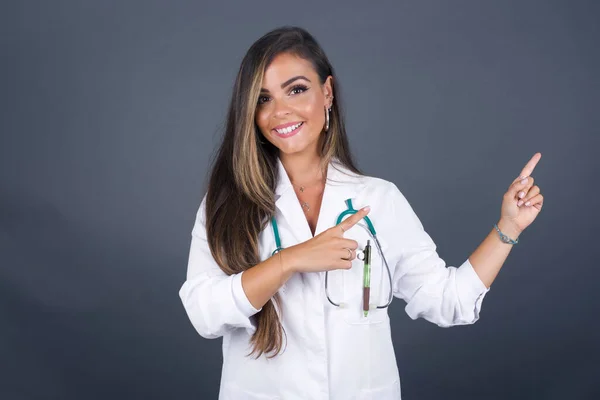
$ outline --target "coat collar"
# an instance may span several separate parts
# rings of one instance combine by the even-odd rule
[[[364,187],[363,177],[352,172],[342,165],[335,157],[329,164],[327,170],[327,178],[316,229],[315,235],[335,225],[338,215],[347,208],[345,203],[346,199],[354,199]],[[285,219],[292,228],[294,235],[299,242],[303,242],[312,238],[310,228],[287,173],[280,159],[277,157],[277,165],[279,176],[275,191],[275,204]]]

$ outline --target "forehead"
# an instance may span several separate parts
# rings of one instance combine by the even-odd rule
[[[265,70],[262,87],[272,90],[278,89],[280,84],[293,76],[304,75],[314,83],[318,80],[316,70],[315,72],[313,65],[308,61],[291,53],[283,53],[276,56]]]

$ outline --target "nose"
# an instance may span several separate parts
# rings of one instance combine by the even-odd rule
[[[274,104],[273,113],[273,117],[276,118],[284,118],[291,113],[291,112],[287,103],[283,99],[279,99],[275,100],[274,98],[273,102]]]

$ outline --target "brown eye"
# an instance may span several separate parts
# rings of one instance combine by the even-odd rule
[[[295,85],[291,90],[292,93],[294,94],[298,94],[303,92],[309,89],[306,86],[302,85]]]
[[[260,96],[258,100],[258,103],[259,105],[264,103],[269,100],[268,96]]]

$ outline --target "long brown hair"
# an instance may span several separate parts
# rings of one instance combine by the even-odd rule
[[[243,59],[236,78],[227,114],[224,136],[213,163],[206,196],[206,227],[209,246],[213,257],[223,271],[229,275],[239,273],[252,267],[260,262],[258,239],[259,233],[264,229],[275,212],[274,192],[278,178],[277,159],[280,151],[269,142],[261,139],[261,133],[255,122],[255,113],[265,70],[278,54],[291,53],[312,63],[322,86],[329,75],[333,77],[333,88],[334,102],[331,109],[329,130],[322,133],[319,146],[323,167],[334,158],[351,171],[360,173],[352,160],[342,116],[338,84],[333,68],[319,44],[307,31],[301,28],[285,26],[275,29],[258,39],[249,49]],[[282,349],[284,332],[278,312],[281,308],[281,297],[276,293],[256,315],[257,328],[251,339],[252,353],[258,358],[264,353],[274,353],[270,357],[277,355]]]

